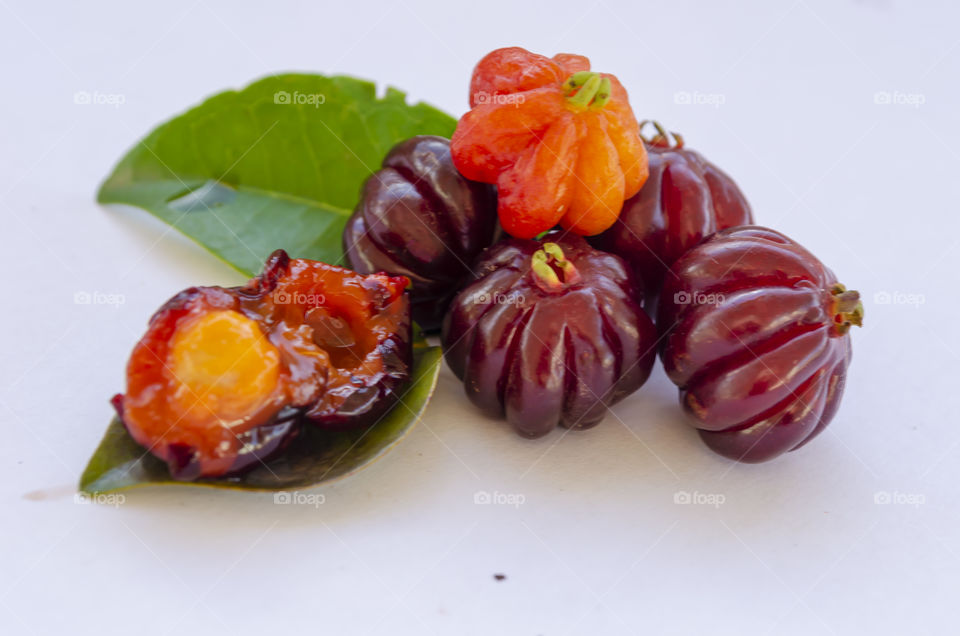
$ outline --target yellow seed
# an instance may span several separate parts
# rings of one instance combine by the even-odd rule
[[[217,420],[228,424],[256,412],[273,393],[279,377],[279,353],[263,334],[256,322],[235,311],[214,311],[195,318],[180,327],[174,337],[167,365],[179,386],[174,399],[185,416],[206,420]]]

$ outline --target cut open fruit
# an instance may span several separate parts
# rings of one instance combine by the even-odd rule
[[[303,259],[291,259],[280,250],[269,258],[262,274],[242,288],[196,287],[181,292],[154,314],[147,332],[133,351],[127,369],[127,393],[116,401],[121,418],[134,440],[168,463],[174,478],[187,479],[240,473],[282,449],[306,423],[339,430],[370,426],[394,404],[396,391],[407,381],[412,361],[410,309],[406,294],[407,279],[380,274],[363,276],[346,269]]]

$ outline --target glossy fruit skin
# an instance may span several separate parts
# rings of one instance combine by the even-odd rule
[[[191,481],[204,477],[215,477],[239,475],[280,454],[293,443],[303,430],[304,419],[300,410],[295,408],[285,408],[280,411],[268,422],[236,434],[237,445],[232,456],[201,460],[198,455],[196,446],[181,439],[162,446],[156,446],[154,442],[137,442],[146,447],[150,452],[166,462],[172,478],[182,481]],[[130,434],[135,435],[124,415],[124,394],[117,394],[110,400],[118,417]],[[222,472],[212,468],[214,462],[228,467]]]
[[[261,274],[242,287],[194,287],[177,294],[153,315],[147,331],[133,350],[127,366],[127,393],[114,398],[114,407],[133,439],[166,462],[174,479],[189,480],[242,473],[284,449],[306,423],[332,429],[359,428],[373,424],[395,401],[397,392],[408,378],[412,362],[411,324],[405,277],[363,276],[346,269],[304,259],[291,259],[280,249],[270,256]],[[241,357],[218,377],[207,378],[197,371],[207,360],[232,355],[230,341],[199,342],[200,348],[181,349],[182,343],[209,321],[223,320],[255,331],[249,336],[258,348],[252,358]],[[267,358],[272,376],[255,375],[255,387],[237,369],[249,364],[257,371]],[[198,375],[211,381],[213,397],[195,389],[187,379]],[[214,389],[220,381],[229,383],[221,395]],[[232,406],[232,399],[240,400],[240,407]]]
[[[720,231],[681,257],[672,267],[676,276],[667,276],[659,302],[657,325],[662,337],[660,355],[669,378],[680,388],[680,401],[706,444],[717,453],[744,462],[762,462],[802,446],[822,431],[836,414],[841,398],[852,353],[849,326],[860,323],[863,305],[858,305],[858,295],[838,285],[835,275],[812,254],[780,232],[757,226],[744,226]]]
[[[380,272],[406,276],[412,283],[410,294],[414,321],[425,331],[438,330],[448,305],[469,273],[472,261],[482,250],[493,243],[498,232],[495,191],[491,186],[467,180],[454,167],[450,155],[449,140],[435,136],[417,136],[396,145],[384,159],[382,168],[366,181],[358,205],[348,222],[343,234],[344,251],[351,267],[360,273],[369,274]]]
[[[328,352],[331,360],[324,370],[327,378],[321,394],[304,413],[310,423],[330,430],[351,430],[371,426],[394,405],[399,390],[408,380],[413,361],[411,312],[407,289],[409,282],[406,277],[381,274],[362,275],[348,269],[306,259],[290,259],[283,250],[277,250],[268,260],[261,275],[250,282],[244,291],[257,299],[274,298],[273,313],[266,316],[267,320],[285,322],[287,326],[298,330],[303,323],[312,324],[308,312],[323,310],[345,322],[351,336],[356,339],[356,346],[336,347],[343,344],[343,335],[327,330],[327,339],[318,346]],[[315,326],[313,340],[321,339]],[[279,303],[280,298],[289,299],[286,303]]]
[[[615,76],[589,72],[589,60],[583,56],[563,54],[548,58],[515,46],[493,51],[477,64],[471,82],[471,109],[461,118],[450,144],[454,163],[465,178],[497,185],[499,218],[502,228],[513,237],[532,238],[558,225],[579,235],[596,235],[609,227],[617,218],[625,200],[638,192],[647,176],[647,157],[626,92]]]
[[[582,238],[571,235],[553,240],[548,236],[543,242],[509,238],[484,251],[474,268],[476,280],[465,287],[455,299],[444,322],[442,338],[445,360],[463,384],[469,400],[491,417],[505,417],[519,435],[532,438],[545,435],[558,425],[582,430],[598,424],[610,406],[640,387],[647,379],[655,357],[656,330],[640,304],[635,281],[621,258],[591,248]],[[546,284],[531,268],[532,257],[552,240],[577,272],[557,285]]]
[[[625,202],[620,216],[610,229],[591,240],[592,245],[619,255],[628,261],[649,292],[658,291],[671,264],[706,237],[719,230],[753,223],[752,211],[744,195],[729,176],[696,152],[684,147],[682,138],[674,135],[675,143],[670,144],[665,133],[654,137],[646,146],[649,159],[649,177],[640,192]]]

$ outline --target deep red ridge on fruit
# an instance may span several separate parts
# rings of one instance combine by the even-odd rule
[[[641,296],[631,273],[620,258],[591,248],[580,236],[546,236],[543,242],[508,238],[485,251],[474,267],[475,280],[456,297],[445,320],[442,338],[445,358],[455,374],[463,381],[468,398],[486,414],[505,418],[519,434],[537,438],[560,426],[582,429],[592,427],[604,417],[608,407],[639,388],[648,377],[655,355],[655,329],[637,299]]]
[[[369,274],[384,272],[408,277],[411,281],[410,296],[414,321],[424,330],[431,331],[438,329],[449,303],[470,272],[469,266],[480,252],[494,242],[498,234],[495,192],[491,186],[468,180],[458,173],[451,160],[448,139],[432,136],[417,136],[396,145],[385,158],[381,168],[366,181],[356,208],[346,225],[343,236],[344,253],[351,267],[360,273]]]
[[[851,355],[849,328],[862,323],[863,310],[858,293],[846,290],[816,257],[784,235],[762,227],[746,226],[720,231],[684,255],[673,265],[673,275],[666,278],[658,307],[658,327],[663,337],[660,352],[668,375],[679,388],[681,401],[707,445],[717,452],[737,460],[749,462],[765,461],[807,443],[829,423],[839,404]]]

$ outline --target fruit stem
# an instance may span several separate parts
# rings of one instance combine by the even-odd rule
[[[837,283],[831,290],[834,300],[833,311],[836,328],[840,334],[846,334],[852,326],[862,326],[864,311],[863,305],[858,292],[853,290],[847,290],[844,285]]]
[[[562,287],[562,284],[557,274],[547,261],[547,255],[542,249],[533,254],[531,261],[531,265],[534,275],[538,282],[552,289]]]
[[[609,78],[603,77],[598,73],[591,71],[580,71],[569,77],[563,84],[563,89],[569,103],[579,108],[602,108],[609,102],[611,95],[611,83]]]
[[[538,285],[548,291],[555,291],[563,288],[578,281],[580,277],[578,271],[573,263],[566,258],[562,250],[558,244],[549,242],[543,244],[540,250],[536,251],[531,258],[531,266]]]
[[[641,138],[646,144],[660,147],[681,149],[684,145],[684,139],[679,133],[673,132],[668,132],[657,120],[642,120],[639,125],[641,132]],[[655,129],[657,134],[649,138],[643,136],[642,131],[647,124],[651,124]],[[673,141],[671,146],[671,137]]]

